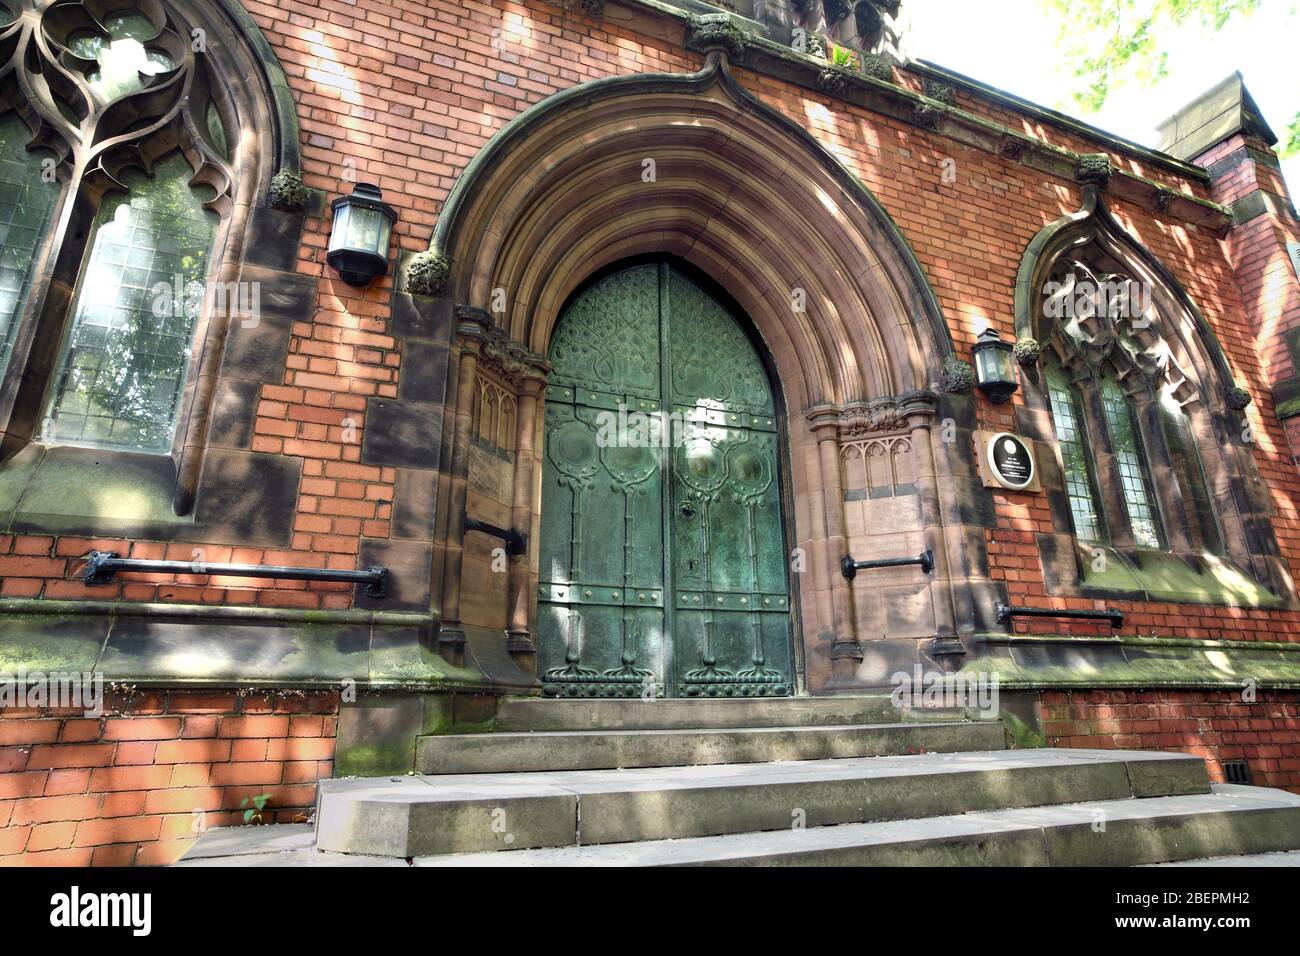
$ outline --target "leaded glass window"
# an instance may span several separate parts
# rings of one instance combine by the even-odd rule
[[[1139,546],[1155,549],[1164,547],[1161,525],[1152,487],[1146,458],[1133,408],[1123,389],[1114,379],[1107,377],[1101,383],[1102,399],[1122,493],[1134,538]]]
[[[30,288],[35,253],[44,234],[60,187],[57,181],[46,173],[46,167],[52,168],[52,161],[46,153],[26,150],[26,145],[31,138],[29,130],[14,114],[0,119],[0,374],[7,366],[20,312]]]
[[[1094,542],[1102,540],[1100,513],[1090,471],[1086,435],[1078,394],[1059,369],[1048,369],[1047,383],[1053,421],[1062,456],[1066,489],[1070,504],[1076,535],[1080,540]]]
[[[50,394],[43,438],[55,442],[111,446],[157,452],[169,450],[192,349],[192,342],[216,226],[216,216],[203,208],[203,199],[188,184],[193,172],[179,152],[156,166],[153,177],[132,182],[129,193],[108,196],[97,215],[72,310],[73,317]]]

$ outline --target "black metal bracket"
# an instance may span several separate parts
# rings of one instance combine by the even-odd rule
[[[932,574],[934,567],[934,559],[932,550],[926,550],[916,557],[912,558],[905,558],[883,559],[864,561],[856,561],[850,556],[844,556],[841,560],[840,564],[843,575],[846,579],[851,580],[855,578],[858,571],[882,568],[919,565],[925,574]]]
[[[1063,610],[1016,606],[1009,605],[998,601],[994,606],[997,622],[1008,627],[1015,617],[1050,618],[1065,618],[1087,620],[1108,621],[1113,629],[1117,629],[1123,626],[1124,618],[1123,612],[1109,609],[1099,610]]]
[[[527,553],[527,534],[516,530],[502,528],[493,524],[466,516],[464,527],[466,532],[477,532],[501,539],[505,544],[506,554],[511,557]]]
[[[367,596],[380,598],[388,596],[390,575],[387,568],[379,566],[368,567],[363,571],[238,564],[120,558],[115,552],[92,551],[88,556],[84,574],[84,583],[88,586],[110,584],[117,572],[137,572],[162,573],[335,582],[364,584]]]

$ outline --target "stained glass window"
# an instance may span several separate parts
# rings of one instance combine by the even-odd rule
[[[1149,469],[1132,405],[1118,382],[1108,377],[1102,381],[1101,392],[1116,465],[1133,536],[1139,546],[1155,549],[1164,547],[1158,512],[1150,480]]]
[[[48,441],[106,446],[156,452],[169,450],[190,357],[216,226],[216,216],[202,207],[202,197],[188,185],[193,170],[178,152],[156,166],[154,178],[131,182],[129,193],[109,196],[98,213],[72,308],[73,317],[52,387],[42,436]]]
[[[1090,472],[1086,435],[1077,392],[1059,369],[1050,368],[1046,374],[1053,421],[1062,456],[1066,487],[1077,538],[1084,541],[1097,542],[1102,540],[1100,514]]]
[[[31,152],[25,148],[31,136],[26,126],[13,114],[0,119],[0,374],[7,365],[22,306],[30,289],[34,254],[48,225],[52,209],[58,194],[59,184],[46,172],[54,158],[44,151]]]

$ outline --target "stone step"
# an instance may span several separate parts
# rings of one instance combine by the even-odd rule
[[[965,719],[967,714],[959,709],[898,709],[888,693],[858,696],[799,698],[727,699],[577,699],[503,698],[499,703],[494,730],[508,732],[548,731],[709,729],[848,725],[910,721],[947,721]]]
[[[1070,804],[1052,807],[1004,810],[938,817],[660,841],[417,857],[410,862],[417,866],[890,865],[920,866],[1167,865],[1293,866],[1300,863],[1300,796],[1262,788],[1214,785],[1212,793]],[[218,828],[205,832],[177,865],[241,867],[290,866],[407,866],[403,859],[317,851],[310,827],[282,826]]]
[[[1272,789],[1215,786],[1214,793],[1067,804],[918,819],[636,843],[427,857],[413,861],[422,866],[654,866],[709,865],[968,866],[1131,866],[1193,859],[1232,853],[1254,854],[1300,849],[1300,796]],[[1239,860],[1288,860],[1296,854],[1270,853],[1269,857],[1234,857]]]
[[[843,725],[819,727],[771,727],[713,730],[551,731],[524,733],[502,733],[421,737],[417,742],[416,771],[424,774],[451,774],[692,766],[810,760],[1003,749],[1006,743],[1000,721]]]
[[[722,834],[929,817],[984,810],[1139,797],[1209,792],[1203,761],[1183,754],[1043,749],[756,764],[325,780],[320,783],[317,810],[317,848],[326,851],[409,858],[423,855],[690,838]]]

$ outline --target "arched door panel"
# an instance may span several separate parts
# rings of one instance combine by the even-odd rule
[[[792,690],[788,583],[780,503],[777,422],[770,384],[753,346],[725,308],[681,272],[663,264],[636,266],[597,280],[574,300],[559,322],[549,355],[554,369],[547,400],[539,582],[539,668],[546,694],[557,696],[782,696]]]

